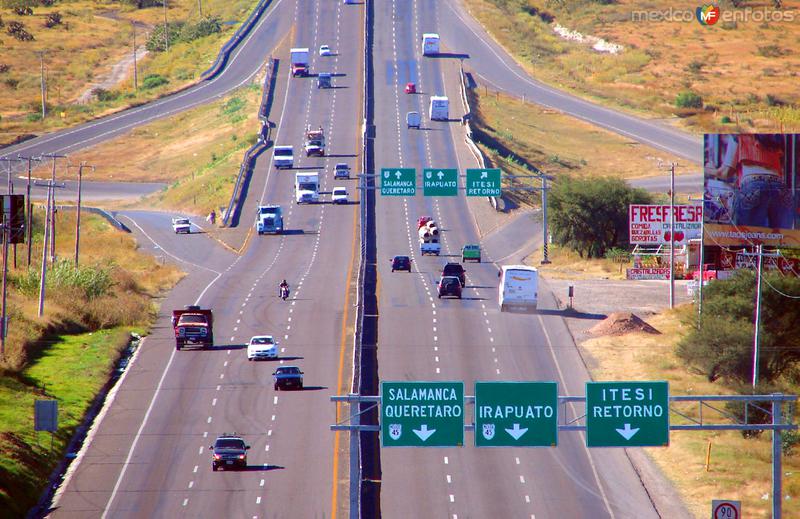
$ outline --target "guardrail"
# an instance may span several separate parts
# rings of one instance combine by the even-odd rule
[[[215,60],[209,68],[201,74],[201,79],[212,79],[221,71],[230,56],[230,54],[247,34],[249,33],[264,10],[271,4],[272,0],[260,0],[249,16],[222,47],[219,52]]]
[[[471,110],[466,92],[466,88],[465,75],[462,61],[460,65],[460,86],[461,100],[466,114],[463,119],[466,130],[465,142],[472,153],[475,157],[481,168],[485,169],[487,166],[485,157],[472,138],[473,133],[470,124],[470,118]],[[498,211],[497,197],[489,196],[487,199],[494,209]]]
[[[132,231],[126,225],[116,218],[115,214],[104,209],[92,206],[88,206],[81,204],[81,211],[86,211],[100,216],[107,220],[112,226],[124,232],[130,233]],[[77,205],[56,205],[56,209],[59,211],[64,210],[77,210]],[[35,204],[39,205],[43,207],[43,204]]]
[[[243,187],[248,176],[252,173],[256,158],[259,154],[270,146],[271,124],[267,117],[273,100],[276,75],[275,71],[279,61],[270,57],[265,67],[265,74],[260,105],[258,115],[260,126],[258,140],[245,152],[229,204],[222,219],[223,225],[230,226],[233,216],[239,212],[241,208]]]

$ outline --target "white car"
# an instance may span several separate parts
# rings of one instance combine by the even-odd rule
[[[274,359],[278,357],[277,344],[272,336],[268,335],[261,336],[255,336],[250,339],[247,348],[247,355],[248,361],[263,359]]]
[[[332,193],[332,202],[335,204],[348,204],[348,195],[345,187],[334,187]]]
[[[187,233],[187,234],[191,233],[191,221],[187,218],[172,218],[172,224],[173,230],[176,234],[179,233]]]
[[[319,48],[319,55],[322,56],[331,56],[332,53],[330,47],[327,45],[321,45]]]

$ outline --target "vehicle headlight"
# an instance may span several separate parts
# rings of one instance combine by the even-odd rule
[[[216,460],[220,460],[221,458],[221,456],[220,455],[215,453],[214,455],[213,453],[213,458]]]
[[[178,329],[179,335],[185,335],[185,328],[182,327]]]
[[[201,328],[201,335],[206,335],[207,333],[207,329],[205,328]]]
[[[246,456],[243,454],[242,454],[237,457],[241,460],[244,460]]]

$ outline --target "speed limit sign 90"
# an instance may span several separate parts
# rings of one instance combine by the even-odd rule
[[[741,519],[741,501],[723,500],[712,500],[712,519]]]

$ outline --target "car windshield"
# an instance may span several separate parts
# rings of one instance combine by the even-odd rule
[[[177,219],[173,221],[176,224],[189,224],[189,220],[187,219]]]
[[[338,188],[333,190],[333,194],[336,195],[346,195],[346,189],[342,188]]]
[[[275,151],[275,156],[292,156],[293,154],[293,150],[291,149],[284,149],[276,148]]]
[[[264,345],[268,345],[273,343],[272,339],[267,337],[258,337],[251,340],[251,344]]]
[[[408,262],[409,260],[409,258],[407,257],[399,256],[394,258],[396,264],[404,264]]]
[[[295,367],[284,367],[282,368],[278,368],[277,372],[275,373],[282,374],[299,374],[300,372],[299,368]]]
[[[244,441],[240,439],[226,438],[224,439],[217,439],[215,447],[217,449],[236,449],[243,450],[245,446]]]
[[[201,315],[194,314],[188,315],[184,314],[179,319],[180,323],[188,324],[197,323],[201,323],[205,324],[206,320],[205,316]]]
[[[339,163],[341,164],[338,164],[334,167],[338,170],[345,170],[349,169],[349,166],[347,164]]]
[[[315,183],[300,183],[299,186],[299,190],[302,190],[313,191],[317,189],[317,184]]]

